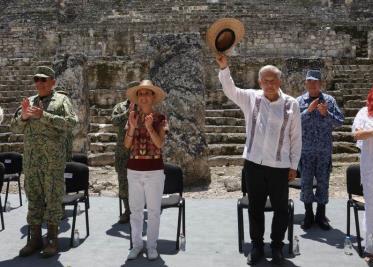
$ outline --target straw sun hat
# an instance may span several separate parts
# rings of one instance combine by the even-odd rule
[[[207,43],[211,50],[215,53],[222,53],[228,50],[234,46],[243,38],[245,31],[243,24],[239,20],[232,18],[223,18],[214,22],[209,28],[206,34],[206,39]]]
[[[139,85],[131,87],[127,89],[126,94],[127,98],[133,103],[137,104],[138,100],[137,92],[141,89],[146,89],[151,90],[154,94],[154,102],[152,103],[156,104],[162,102],[165,98],[167,94],[159,87],[153,85],[152,81],[148,80],[142,80]]]

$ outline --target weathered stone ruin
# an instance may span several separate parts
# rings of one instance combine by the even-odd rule
[[[245,138],[243,116],[240,110],[224,96],[217,78],[217,66],[203,41],[209,24],[220,17],[236,17],[244,23],[246,30],[245,38],[233,52],[231,59],[231,68],[237,85],[244,88],[258,88],[257,75],[259,68],[265,64],[274,64],[284,72],[283,90],[296,97],[304,91],[303,84],[306,70],[310,68],[321,68],[325,81],[325,90],[336,98],[346,117],[345,124],[334,132],[334,164],[358,161],[358,154],[351,135],[351,123],[359,108],[365,105],[364,99],[373,82],[373,0],[282,0],[276,1],[244,0],[208,0],[204,1],[186,0],[143,1],[137,0],[118,1],[106,0],[8,0],[0,2],[0,105],[5,109],[6,119],[0,129],[0,151],[22,151],[22,136],[11,133],[8,126],[9,120],[23,97],[35,94],[32,79],[33,69],[40,64],[53,66],[57,72],[58,85],[64,87],[70,95],[81,122],[74,131],[75,138],[74,151],[88,153],[91,166],[113,165],[116,135],[110,119],[113,106],[124,99],[125,86],[131,81],[149,78],[168,92],[168,98],[159,108],[168,114],[171,130],[165,150],[166,161],[182,165],[188,183],[210,181],[209,166],[217,166],[242,163],[241,155]]]

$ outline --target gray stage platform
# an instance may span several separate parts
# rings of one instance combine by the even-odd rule
[[[52,259],[42,259],[39,254],[26,258],[18,258],[18,251],[26,243],[26,210],[25,206],[13,209],[9,212],[4,213],[6,229],[0,232],[0,267],[41,266],[101,267],[108,266],[160,266],[193,267],[246,266],[246,255],[250,248],[250,244],[245,244],[245,255],[238,253],[237,237],[236,199],[216,200],[206,200],[186,199],[186,251],[175,251],[175,243],[177,215],[176,209],[165,210],[161,217],[161,221],[159,247],[160,257],[157,261],[149,262],[145,255],[134,261],[126,262],[129,245],[129,226],[116,224],[118,213],[118,200],[114,198],[100,197],[91,197],[90,222],[91,235],[76,248],[69,248],[69,242],[71,217],[61,223],[60,237],[60,254]],[[303,205],[295,199],[295,234],[300,237],[300,245],[301,255],[293,258],[287,254],[287,244],[284,249],[286,258],[286,266],[326,267],[330,266],[335,267],[346,266],[357,267],[368,266],[358,255],[356,250],[351,257],[344,254],[343,247],[346,225],[346,201],[342,199],[333,199],[328,207],[327,214],[334,228],[328,232],[322,231],[315,227],[306,233],[301,229],[299,225],[303,217]],[[81,238],[85,238],[85,219],[83,214],[77,217],[77,225]],[[272,266],[270,262],[270,247],[266,245],[266,260],[256,266]],[[266,243],[268,244],[271,217],[271,213],[266,213]],[[10,200],[13,207],[18,205],[17,196],[11,195]],[[249,240],[246,213],[245,220],[246,240]],[[354,225],[352,220],[352,233],[355,234]]]

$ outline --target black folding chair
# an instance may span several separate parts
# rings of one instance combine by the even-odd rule
[[[4,212],[5,210],[5,206],[8,198],[9,188],[10,182],[17,182],[18,184],[20,206],[22,206],[22,198],[21,193],[20,178],[22,171],[22,156],[20,153],[14,152],[3,152],[1,153],[0,154],[0,162],[4,164],[5,168],[4,178],[4,182],[7,182],[6,192],[4,206]]]
[[[348,194],[347,209],[347,235],[350,236],[350,209],[353,208],[354,212],[355,221],[357,238],[359,255],[362,257],[363,251],[361,244],[360,228],[359,225],[358,211],[365,211],[365,204],[358,200],[353,198],[353,195],[363,196],[363,188],[361,182],[360,169],[360,165],[351,165],[346,169],[347,189]]]
[[[5,167],[3,163],[0,163],[0,194],[3,186],[3,185],[5,169]],[[1,195],[0,197],[0,213],[2,229],[3,230],[5,229],[5,225],[3,215],[3,211],[1,199]]]
[[[66,190],[66,194],[63,199],[62,207],[69,206],[73,206],[73,218],[71,234],[70,245],[72,248],[73,244],[73,239],[75,227],[77,211],[77,206],[79,202],[83,202],[85,205],[85,210],[86,228],[87,238],[89,235],[89,222],[88,215],[89,205],[88,207],[89,199],[89,195],[88,191],[89,183],[89,170],[88,166],[82,163],[76,162],[67,162],[64,173]]]
[[[243,251],[243,246],[245,242],[244,239],[244,226],[243,213],[243,209],[249,209],[249,201],[245,181],[245,171],[246,170],[242,169],[241,180],[241,189],[243,196],[238,199],[237,206],[238,230],[238,244],[239,252],[242,253]],[[289,254],[293,254],[293,233],[294,211],[294,204],[292,199],[288,199],[288,212],[289,216],[288,221],[288,232],[289,250]],[[274,212],[269,198],[267,198],[264,211],[267,212]]]
[[[72,156],[72,162],[77,162],[82,163],[86,165],[88,165],[88,158],[87,154],[83,153],[73,153]]]
[[[296,189],[301,190],[301,176],[299,170],[297,170],[297,177],[293,180],[289,182],[289,188],[293,188]],[[317,183],[316,179],[313,179],[313,189],[317,187]]]
[[[185,200],[182,195],[183,193],[183,174],[182,169],[178,166],[166,163],[164,171],[165,175],[165,181],[163,194],[165,195],[162,197],[161,206],[161,210],[172,208],[178,208],[177,234],[176,235],[176,249],[179,250],[179,244],[180,234],[182,234],[185,238]],[[132,248],[132,237],[130,233],[130,248]],[[182,232],[180,233],[180,229]]]
[[[183,174],[182,169],[178,166],[170,164],[165,164],[165,181],[163,194],[168,195],[162,198],[161,206],[161,210],[171,208],[178,208],[177,234],[176,235],[176,248],[178,251],[179,247],[180,229],[182,226],[182,233],[185,238],[185,200],[182,195],[183,193]]]

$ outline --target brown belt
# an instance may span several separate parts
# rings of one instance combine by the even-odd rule
[[[149,156],[132,156],[131,154],[130,159],[159,159],[162,157],[159,155],[155,155],[151,156],[147,155]]]

